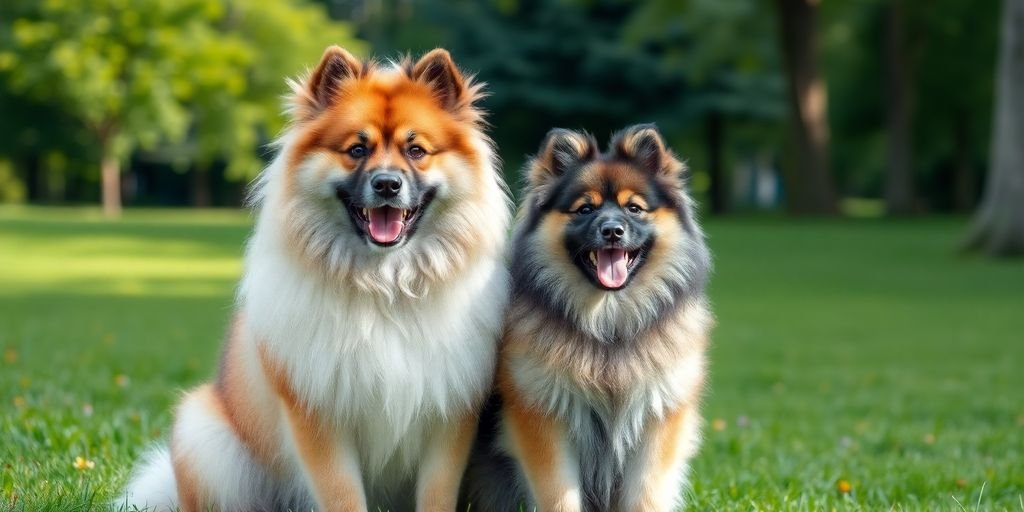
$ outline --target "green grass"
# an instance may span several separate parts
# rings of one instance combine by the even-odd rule
[[[710,383],[705,402],[705,442],[692,470],[691,510],[962,510],[1024,510],[1024,264],[961,258],[952,251],[964,227],[956,218],[903,221],[791,221],[779,219],[725,219],[707,225],[717,262],[711,293],[719,323],[714,336]],[[90,209],[0,209],[0,510],[99,510],[123,483],[134,459],[147,444],[164,438],[177,392],[211,376],[240,268],[239,256],[251,221],[246,214],[226,211],[129,211],[123,221],[105,223]],[[78,455],[96,463],[92,469],[76,470],[72,464]],[[853,487],[847,495],[837,491],[839,479]]]

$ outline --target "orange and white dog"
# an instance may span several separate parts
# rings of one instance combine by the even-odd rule
[[[502,260],[511,208],[476,101],[481,87],[459,71],[445,50],[435,50],[420,58],[382,65],[359,61],[341,48],[331,46],[306,80],[293,84],[292,125],[279,141],[279,153],[259,179],[254,195],[259,217],[247,250],[237,309],[216,379],[187,393],[178,407],[168,447],[153,450],[137,470],[126,492],[126,502],[139,508],[238,511],[285,510],[353,511],[382,510],[453,511],[480,410],[493,380],[497,344],[508,293],[508,276]]]

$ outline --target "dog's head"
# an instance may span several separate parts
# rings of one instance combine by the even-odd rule
[[[708,252],[692,211],[692,201],[685,192],[683,173],[686,168],[667,147],[659,131],[652,125],[635,125],[614,135],[608,150],[601,154],[592,135],[561,129],[552,130],[527,168],[527,198],[523,206],[523,221],[517,236],[517,252],[524,255],[515,266],[516,279],[555,308],[598,333],[620,332],[645,326],[671,305],[702,293],[709,264]]]
[[[505,230],[507,203],[489,139],[482,133],[482,114],[473,104],[481,96],[480,87],[458,70],[447,51],[434,49],[415,62],[408,59],[386,65],[360,61],[341,48],[331,46],[307,78],[293,84],[292,127],[283,138],[280,168],[267,173],[261,194],[264,211],[270,203],[285,210],[285,228],[290,234],[290,241],[310,259],[335,273],[358,269],[369,279],[406,282],[397,286],[423,287],[427,281],[445,278],[475,252],[492,250]]]

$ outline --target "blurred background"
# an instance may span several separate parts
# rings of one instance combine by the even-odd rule
[[[873,216],[971,212],[979,205],[992,161],[1001,20],[1006,16],[999,2],[872,0],[853,2],[726,0],[488,0],[464,1],[418,0],[7,0],[0,31],[0,201],[45,204],[103,203],[113,216],[120,206],[239,206],[247,184],[270,156],[266,145],[283,127],[280,105],[285,79],[314,65],[326,44],[339,44],[363,56],[392,57],[442,46],[451,50],[460,65],[488,83],[491,96],[484,101],[511,182],[544,133],[553,126],[588,129],[601,138],[629,123],[656,121],[692,169],[691,186],[712,215],[763,209],[795,214]],[[1015,95],[1020,96],[1019,74],[1003,73]],[[1021,251],[1020,220],[1013,245]]]
[[[247,186],[273,154],[268,145],[287,122],[281,112],[286,78],[303,74],[331,43],[363,56],[391,57],[445,46],[459,65],[490,85],[484,102],[509,182],[518,190],[520,166],[552,126],[590,130],[603,143],[616,128],[655,121],[690,168],[689,181],[716,260],[710,294],[716,317],[703,447],[695,462],[688,500],[694,510],[1024,510],[1024,113],[1024,0],[23,0],[0,1],[0,401],[0,512],[106,510],[145,446],[165,439],[177,391],[208,379],[214,372],[253,218],[242,208]]]

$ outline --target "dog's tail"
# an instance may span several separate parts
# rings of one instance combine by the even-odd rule
[[[178,510],[177,487],[170,452],[165,446],[158,446],[149,450],[142,462],[135,470],[124,493],[118,501],[114,503],[115,509],[130,512],[138,511],[153,512],[172,512]]]

